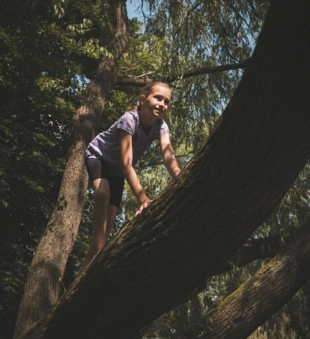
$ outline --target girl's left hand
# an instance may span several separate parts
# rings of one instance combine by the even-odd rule
[[[148,200],[150,199],[147,200],[141,204],[140,208],[139,208],[135,214],[135,217],[141,214],[143,210],[147,208],[152,202],[152,200]]]

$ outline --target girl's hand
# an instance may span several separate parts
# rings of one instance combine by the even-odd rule
[[[141,214],[143,210],[147,208],[152,202],[153,201],[148,199],[142,203],[140,207],[135,214],[135,217]]]

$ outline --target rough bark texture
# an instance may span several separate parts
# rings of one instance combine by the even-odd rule
[[[225,300],[213,311],[207,317],[208,321],[205,323],[204,330],[200,335],[201,338],[210,339],[220,339],[246,338],[260,325],[282,306],[295,294],[310,277],[310,272],[309,268],[310,260],[310,219],[309,219],[300,235],[290,244],[284,249],[272,260],[260,270],[249,280]]]
[[[281,239],[280,235],[276,234],[267,238],[261,239],[252,239],[244,244],[239,250],[234,253],[231,253],[228,259],[221,258],[221,259],[217,261],[207,273],[206,278],[203,282],[194,289],[190,295],[186,295],[184,299],[179,302],[181,305],[189,299],[195,298],[198,294],[206,289],[208,283],[207,279],[216,275],[218,275],[231,270],[235,267],[242,267],[256,260],[263,259],[270,259],[277,255],[279,252],[291,238],[299,234],[300,230],[295,228],[291,228],[290,231],[285,239]]]
[[[66,165],[57,202],[49,221],[45,232],[34,255],[28,274],[15,328],[15,337],[39,319],[57,303],[59,297],[60,283],[63,276],[66,264],[77,234],[84,207],[84,201],[88,180],[84,164],[85,150],[86,146],[99,131],[105,99],[108,93],[114,85],[114,80],[113,68],[127,46],[125,1],[110,1],[114,12],[116,30],[111,48],[114,58],[109,60],[101,60],[96,77],[88,86],[83,105],[77,111],[73,119],[74,131],[74,138],[73,143],[68,153]]]
[[[286,240],[282,240],[280,234],[274,234],[273,236],[262,239],[252,239],[246,242],[240,250],[236,254],[232,255],[229,261],[224,262],[220,262],[214,267],[215,271],[214,272],[210,271],[209,277],[223,273],[231,270],[234,268],[244,266],[256,260],[263,259],[270,259],[277,255],[282,248],[288,243],[287,239],[292,239],[296,235],[300,234],[301,229],[292,228]],[[205,326],[207,319],[204,313],[204,307],[199,300],[198,294],[207,288],[208,280],[192,292],[192,295],[189,300],[184,300],[184,303],[173,309],[173,313],[178,318],[180,329],[185,324],[181,335],[176,338],[181,339],[198,338],[207,326]],[[135,339],[141,338],[152,333],[156,333],[161,338],[169,337],[166,332],[162,333],[160,330],[152,328],[153,322],[149,327],[147,326],[141,329]],[[189,306],[190,308],[190,321],[185,323],[184,320],[189,318]],[[189,301],[190,306],[185,302]],[[156,328],[159,325],[155,325]]]
[[[273,0],[254,54],[235,93],[216,130],[186,169],[152,204],[143,215],[128,223],[119,234],[95,259],[84,274],[79,278],[50,314],[38,322],[23,338],[117,338],[134,338],[139,329],[161,314],[175,306],[206,278],[220,260],[227,258],[239,248],[251,234],[274,209],[310,157],[310,107],[308,103],[310,70],[310,2],[299,0],[292,5],[291,1]]]

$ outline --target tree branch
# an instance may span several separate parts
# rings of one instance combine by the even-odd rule
[[[207,318],[201,338],[210,339],[246,338],[260,325],[282,306],[297,292],[310,277],[309,263],[310,261],[310,218],[303,227],[298,237],[282,250],[279,254],[260,270],[250,279],[226,299],[215,309],[208,314]]]
[[[235,255],[231,256],[228,261],[222,261],[214,268],[214,272],[209,275],[211,276],[223,273],[233,269],[234,266],[240,267],[244,266],[256,260],[263,259],[271,258],[275,256],[279,252],[281,248],[284,244],[279,234],[274,235],[263,239],[252,239],[246,242]]]
[[[68,257],[72,249],[78,230],[83,211],[85,195],[88,183],[88,178],[85,168],[85,150],[87,145],[98,131],[100,126],[104,103],[109,92],[114,86],[114,68],[128,45],[126,5],[125,0],[110,0],[113,12],[114,24],[114,34],[110,49],[113,54],[113,58],[100,60],[95,78],[87,86],[84,102],[73,117],[73,139],[72,144],[68,152],[67,161],[56,205],[48,222],[47,226],[34,255],[26,280],[23,297],[20,305],[15,328],[15,337],[17,337],[39,319],[57,303],[60,290],[60,282],[63,276]]]
[[[199,75],[217,73],[225,71],[241,69],[245,68],[248,63],[250,59],[246,59],[236,64],[230,64],[218,66],[198,68],[181,74],[170,77],[159,79],[151,79],[149,78],[141,79],[140,76],[117,76],[116,83],[118,85],[144,86],[148,83],[152,81],[163,81],[169,83],[171,83],[175,81],[192,77]]]

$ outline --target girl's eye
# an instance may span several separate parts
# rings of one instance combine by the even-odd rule
[[[163,97],[159,96],[154,96],[154,99],[155,97],[158,101],[162,101],[163,99]],[[165,100],[164,99],[164,104],[168,106],[170,102],[171,101]]]

